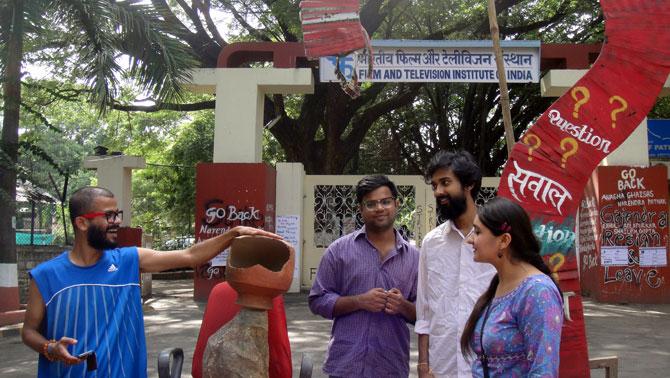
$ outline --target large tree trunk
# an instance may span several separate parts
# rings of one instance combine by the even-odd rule
[[[380,101],[376,101],[386,87],[387,83],[375,83],[359,97],[353,100],[346,95],[337,84],[317,83],[314,94],[306,96],[297,119],[283,117],[271,130],[286,153],[287,160],[291,162],[303,162],[307,174],[339,174],[348,173],[347,166],[354,163],[364,139],[374,122],[387,113],[411,104],[423,83],[400,84],[395,94]],[[276,111],[269,111],[265,116],[267,122],[276,116]],[[284,115],[283,103],[279,102],[279,106]],[[266,111],[275,107],[266,106]]]
[[[16,165],[18,154],[19,111],[21,94],[20,71],[23,48],[23,0],[12,0],[13,14],[9,25],[3,25],[3,27],[8,26],[10,31],[6,54],[6,68],[4,74],[3,91],[4,101],[2,139],[0,144],[4,157],[4,163],[0,164],[0,189],[2,198],[0,200],[0,268],[9,269],[16,269],[15,216],[16,180]],[[7,297],[3,294],[4,298],[0,298],[0,310],[16,310],[18,306],[18,283],[14,283],[16,294],[16,307],[14,307],[12,298]],[[12,290],[11,282],[7,282],[9,287],[0,287],[1,291]]]

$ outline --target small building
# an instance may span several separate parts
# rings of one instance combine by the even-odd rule
[[[58,199],[53,196],[43,189],[27,181],[21,182],[17,185],[16,203],[16,245],[50,245],[54,244],[56,238],[57,230],[62,231],[58,234],[63,234],[63,227],[58,224],[58,218],[57,209]],[[58,235],[62,238],[65,235]]]

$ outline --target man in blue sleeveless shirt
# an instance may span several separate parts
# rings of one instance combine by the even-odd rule
[[[146,349],[139,277],[140,272],[156,272],[169,269],[203,264],[229,246],[234,238],[241,235],[258,235],[280,238],[275,234],[248,227],[236,227],[223,234],[194,245],[186,250],[161,252],[138,247],[116,248],[117,232],[122,220],[122,214],[112,193],[106,189],[98,187],[85,187],[73,193],[68,204],[75,235],[74,248],[38,266],[30,272],[31,280],[27,307],[22,334],[24,343],[39,353],[38,377],[72,376],[147,377]],[[76,357],[86,351],[93,351],[97,358],[97,371],[87,371],[86,357]]]

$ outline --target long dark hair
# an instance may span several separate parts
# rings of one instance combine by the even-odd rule
[[[532,226],[528,214],[520,205],[505,198],[496,197],[485,204],[478,209],[478,217],[480,222],[496,236],[499,236],[506,232],[511,235],[510,249],[512,261],[521,261],[529,263],[552,279],[550,270],[540,255],[540,243],[533,232]],[[498,273],[493,278],[488,288],[476,302],[464,329],[461,339],[461,351],[465,356],[471,353],[470,343],[474,334],[475,326],[482,313],[492,300],[495,294],[499,281]]]

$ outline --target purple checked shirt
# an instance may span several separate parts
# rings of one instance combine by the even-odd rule
[[[340,238],[329,246],[321,260],[309,297],[309,305],[312,312],[329,319],[334,319],[327,355],[323,370],[328,375],[342,377],[379,377],[384,376],[407,377],[409,373],[409,329],[402,315],[390,315],[383,312],[374,313],[361,310],[333,318],[333,311],[335,303],[340,296],[350,296],[362,294],[374,288],[399,289],[408,301],[415,302],[416,296],[418,264],[419,255],[418,250],[403,239],[396,230],[396,248],[390,252],[384,261],[380,261],[379,251],[370,243],[364,228]]]

